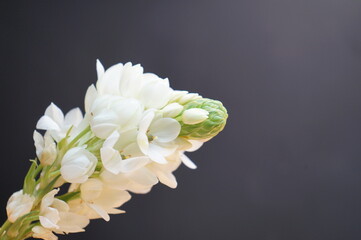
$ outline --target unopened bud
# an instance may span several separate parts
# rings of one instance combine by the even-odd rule
[[[183,123],[191,125],[200,123],[207,119],[209,114],[207,110],[196,108],[191,108],[193,109],[189,109],[183,112],[182,117],[182,119]]]

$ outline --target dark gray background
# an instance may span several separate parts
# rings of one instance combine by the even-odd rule
[[[21,187],[22,179],[29,165],[27,159],[34,157],[32,134],[36,122],[52,100],[65,111],[76,106],[82,106],[85,89],[96,80],[95,59],[100,58],[106,67],[119,62],[141,63],[147,71],[154,72],[163,77],[169,77],[174,88],[198,92],[204,96],[222,100],[229,111],[229,122],[223,133],[190,156],[200,167],[195,171],[182,167],[176,173],[179,183],[178,189],[172,190],[159,185],[148,195],[137,195],[123,207],[128,214],[113,216],[108,224],[101,220],[92,222],[85,233],[66,236],[60,239],[174,239],[304,240],[361,239],[361,93],[361,2],[357,0],[308,0],[290,1],[250,0],[246,1],[49,1],[1,1],[1,91],[0,98],[1,120],[1,221],[5,218],[5,204],[10,194]]]

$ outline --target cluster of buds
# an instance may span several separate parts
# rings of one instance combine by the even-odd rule
[[[85,112],[84,116],[79,108],[69,111],[66,115],[53,103],[47,108],[44,115],[39,119],[36,128],[45,134],[34,131],[34,140],[37,158],[31,160],[32,164],[25,178],[23,189],[13,194],[8,201],[7,208],[8,219],[0,229],[0,240],[23,239],[31,237],[49,240],[57,239],[56,234],[64,234],[84,231],[90,219],[102,218],[108,222],[110,218],[109,214],[125,213],[120,207],[131,198],[130,193],[147,193],[159,182],[172,188],[176,188],[177,182],[173,173],[182,163],[193,170],[197,167],[184,153],[194,151],[224,129],[228,115],[221,102],[201,97],[197,94],[174,90],[170,88],[168,79],[163,79],[154,74],[144,73],[142,67],[131,63],[114,65],[105,71],[101,63],[97,60],[97,83],[88,88],[85,98]],[[60,187],[68,187],[64,194],[59,194]]]

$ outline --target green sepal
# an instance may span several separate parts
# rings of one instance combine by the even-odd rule
[[[41,166],[39,166],[36,159],[32,160],[29,160],[33,163],[32,164],[27,174],[26,175],[24,180],[23,191],[26,194],[32,194],[36,186],[36,177],[41,169]]]
[[[34,204],[35,207],[43,197],[46,194],[51,191],[56,182],[59,178],[61,176],[60,174],[57,176],[42,189],[37,192],[36,200]]]

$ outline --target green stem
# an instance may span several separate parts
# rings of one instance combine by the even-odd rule
[[[1,227],[0,230],[0,236],[4,235],[2,234],[13,224],[8,220],[7,219]]]
[[[70,148],[79,140],[90,131],[90,126],[87,127],[81,132],[68,144],[69,148]]]

